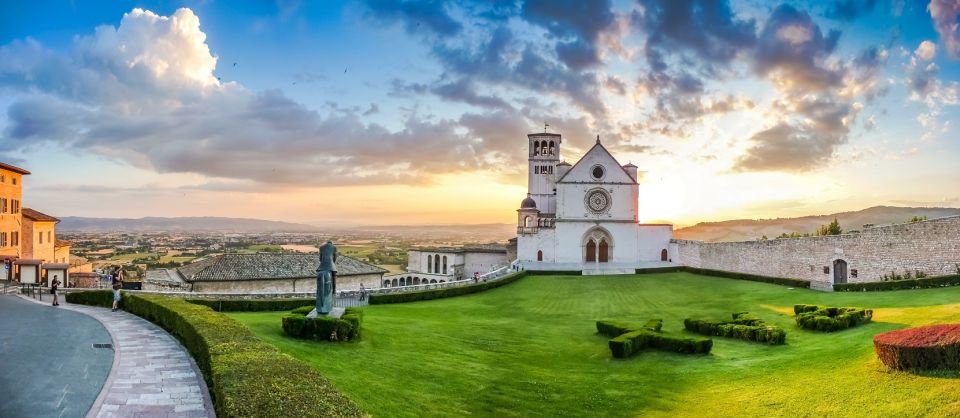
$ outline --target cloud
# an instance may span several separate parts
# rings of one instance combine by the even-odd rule
[[[137,9],[124,15],[118,27],[101,26],[91,35],[77,37],[66,53],[49,51],[33,40],[19,41],[0,47],[0,86],[18,93],[7,109],[7,123],[0,140],[5,149],[17,150],[52,143],[71,150],[90,152],[160,172],[197,173],[216,179],[274,184],[310,184],[318,187],[369,184],[420,184],[430,182],[436,174],[479,170],[502,171],[504,150],[462,135],[457,120],[426,120],[415,116],[407,118],[398,131],[361,121],[361,113],[377,112],[377,107],[342,109],[334,106],[328,115],[312,110],[274,90],[253,92],[235,83],[222,83],[215,77],[216,61],[206,44],[198,19],[189,9],[180,9],[168,17]]]
[[[626,94],[627,87],[625,81],[619,77],[614,75],[612,75],[605,78],[603,82],[603,86],[613,93],[621,96]]]
[[[952,58],[960,58],[960,2],[953,0],[931,0],[927,8],[932,18],[935,28],[938,33],[946,51]]]
[[[753,67],[758,74],[768,76],[783,88],[810,88],[819,90],[839,86],[843,80],[843,70],[824,63],[826,58],[834,51],[840,36],[840,32],[832,29],[825,37],[818,26],[812,19],[807,12],[798,10],[785,4],[775,9],[762,28],[753,58]]]
[[[918,48],[914,52],[916,57],[922,60],[929,61],[933,59],[935,55],[936,51],[936,44],[928,40],[924,40],[919,44]]]
[[[937,89],[940,84],[936,76],[939,72],[939,68],[935,63],[931,61],[935,55],[936,49],[936,44],[930,41],[924,40],[916,49],[913,55],[904,69],[907,85],[911,93],[911,97],[917,100],[921,100],[925,99]]]
[[[472,83],[465,79],[461,79],[453,82],[438,85],[432,88],[431,92],[444,99],[457,102],[461,102],[480,107],[498,109],[512,109],[512,106],[499,97],[491,95],[482,95],[476,92],[475,88]]]
[[[877,0],[839,0],[832,4],[826,12],[826,16],[833,19],[844,21],[851,21],[872,11],[877,4]]]
[[[546,29],[550,35],[558,40],[555,49],[558,58],[569,68],[580,70],[595,66],[601,63],[600,51],[598,45],[601,33],[611,28],[616,20],[609,0],[590,1],[568,0],[528,0],[523,4],[522,16],[528,21]]]
[[[461,32],[463,28],[462,24],[450,15],[447,7],[446,2],[436,0],[412,1],[366,0],[369,13],[376,19],[391,23],[397,21],[404,22],[404,26],[407,32],[416,33],[428,30],[440,36],[454,36]]]

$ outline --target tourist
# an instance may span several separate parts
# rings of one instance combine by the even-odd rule
[[[474,279],[475,283],[479,282],[480,276],[479,272],[475,272],[474,275]]]
[[[51,283],[51,293],[53,296],[53,301],[52,306],[59,306],[58,295],[58,289],[61,284],[59,280],[57,275],[54,275],[53,280]]]
[[[119,267],[118,267],[112,281],[113,301],[112,308],[112,312],[118,311],[119,307],[119,303],[121,300],[121,291],[123,280],[123,270]]]
[[[366,298],[366,290],[363,284],[361,282],[360,287],[360,294],[359,299],[360,301],[364,301]]]

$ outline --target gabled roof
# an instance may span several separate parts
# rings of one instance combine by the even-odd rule
[[[60,220],[54,217],[29,208],[22,208],[22,216],[30,219],[34,221],[47,222],[60,222]]]
[[[73,241],[59,239],[55,239],[55,248],[58,248],[72,246],[75,244]]]
[[[614,162],[614,166],[615,164],[633,184],[638,184],[637,182],[605,147],[600,143],[599,138],[595,145],[582,156],[561,178],[557,180],[557,183],[562,183],[569,176],[577,171],[577,167],[591,154],[597,152],[601,152]]]
[[[316,269],[319,264],[319,255],[315,253],[256,253],[254,254],[225,254],[213,256],[195,261],[177,269],[185,281],[227,281],[307,278],[316,277]],[[348,256],[337,255],[337,276],[348,276],[368,274],[384,274],[387,270],[362,262]]]
[[[6,170],[15,172],[19,174],[26,175],[32,174],[28,171],[24,169],[8,164],[1,162],[0,163],[0,169],[4,169]]]

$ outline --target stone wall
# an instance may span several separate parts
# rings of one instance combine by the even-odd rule
[[[955,274],[960,263],[960,217],[947,217],[917,223],[868,228],[857,233],[832,236],[717,243],[707,243],[699,241],[674,240],[679,263],[692,267],[738,272],[769,276],[810,280],[813,288],[830,289],[834,281],[834,261],[843,259],[847,264],[847,283],[880,281],[885,274],[921,271],[930,276]]]
[[[199,292],[244,293],[277,293],[290,292],[295,293],[299,292],[316,293],[316,278],[311,278],[255,280],[209,281],[202,282],[198,281],[192,283],[192,291]],[[358,290],[362,284],[367,288],[379,287],[381,282],[381,273],[363,275],[337,276],[337,291]]]

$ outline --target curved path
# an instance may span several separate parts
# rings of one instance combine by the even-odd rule
[[[114,312],[104,308],[62,303],[60,308],[83,313],[97,319],[105,326],[112,337],[115,354],[112,368],[103,388],[86,417],[121,417],[144,416],[183,417],[215,417],[214,409],[201,373],[185,348],[172,336],[154,324],[139,317],[122,311]]]
[[[11,295],[0,295],[0,417],[84,417],[95,401],[110,373],[114,355],[112,350],[92,347],[97,343],[111,343],[111,336],[100,322],[86,315],[42,305]]]

